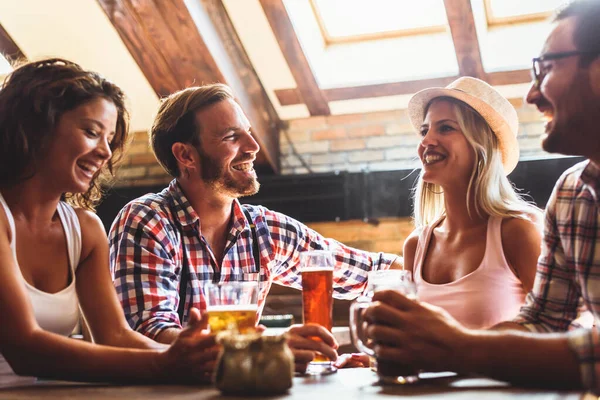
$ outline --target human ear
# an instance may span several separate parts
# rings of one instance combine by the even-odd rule
[[[172,146],[171,150],[173,155],[177,161],[180,166],[181,171],[182,170],[190,168],[195,168],[197,153],[195,149],[191,145],[179,142],[175,142]]]

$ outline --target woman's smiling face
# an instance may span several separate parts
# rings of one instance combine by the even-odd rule
[[[474,167],[475,152],[463,133],[459,125],[454,106],[450,101],[441,100],[433,100],[428,109],[420,131],[422,139],[418,147],[418,154],[423,166],[423,181],[441,186],[454,185],[467,186]]]

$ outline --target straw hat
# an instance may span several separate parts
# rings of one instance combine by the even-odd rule
[[[498,138],[504,171],[508,175],[515,167],[519,158],[519,148],[517,139],[518,127],[518,117],[516,111],[510,102],[484,81],[470,77],[461,77],[450,84],[445,88],[430,88],[419,91],[410,100],[408,106],[408,113],[412,125],[418,131],[423,123],[425,116],[425,108],[436,97],[451,97],[459,100],[467,104],[479,113],[489,125]]]

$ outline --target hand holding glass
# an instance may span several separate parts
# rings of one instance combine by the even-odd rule
[[[375,292],[386,290],[395,290],[407,297],[416,301],[417,296],[416,287],[414,283],[410,272],[403,270],[390,270],[388,271],[378,271],[378,274],[369,275],[368,289],[364,296],[359,297],[351,306],[350,311],[350,328],[353,344],[361,351],[372,357],[376,357],[375,353],[366,343],[366,336],[363,330],[362,311],[372,305],[372,297]],[[377,372],[382,382],[400,384],[413,383],[418,381],[418,372],[409,366],[403,365],[399,363],[385,360],[377,359]]]

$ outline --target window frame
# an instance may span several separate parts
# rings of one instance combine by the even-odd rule
[[[483,0],[487,25],[489,28],[502,27],[519,24],[542,22],[548,19],[552,15],[552,11],[524,14],[505,17],[496,17],[493,15],[492,4],[492,0]]]
[[[310,5],[316,20],[326,48],[328,46],[342,44],[348,44],[387,39],[414,36],[442,33],[449,31],[449,27],[446,25],[433,25],[428,27],[404,29],[373,33],[368,33],[345,36],[331,36],[327,30],[326,24],[324,19],[315,0],[309,0]]]

